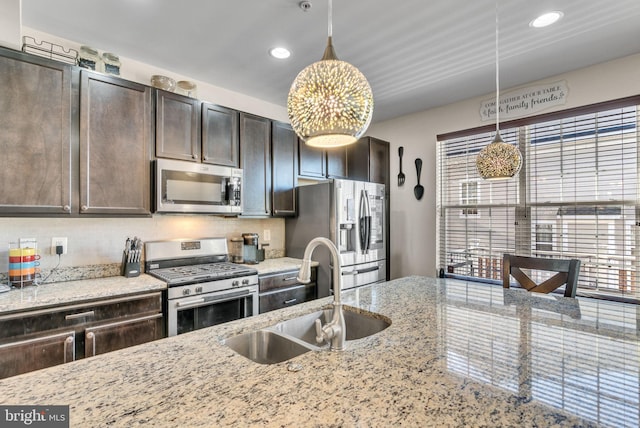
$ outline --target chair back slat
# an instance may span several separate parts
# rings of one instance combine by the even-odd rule
[[[533,292],[548,293],[564,285],[565,285],[565,297],[575,297],[577,287],[577,283],[581,262],[577,259],[553,259],[519,256],[508,254],[504,254],[503,259],[503,288],[510,288],[510,278],[514,277],[521,286],[529,291]],[[556,274],[539,284],[521,270],[524,269],[557,272]]]

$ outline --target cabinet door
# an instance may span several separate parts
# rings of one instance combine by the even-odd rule
[[[327,163],[327,177],[332,178],[348,178],[347,157],[347,147],[337,147],[337,148],[326,149]]]
[[[67,331],[54,334],[49,334],[18,341],[2,344],[0,344],[0,379],[72,361],[75,359],[74,346],[75,348],[75,335],[74,331]]]
[[[239,112],[228,108],[209,103],[202,103],[202,161],[206,163],[229,166],[239,168],[239,140],[238,136],[239,130]]]
[[[88,328],[85,331],[85,357],[88,357],[148,342],[159,339],[163,337],[163,319],[162,314],[155,314],[144,317],[135,318]]]
[[[274,121],[272,124],[272,150],[271,148],[273,170],[272,175],[272,212],[274,216],[294,216],[296,212],[295,193],[297,170],[297,158],[298,140],[297,136],[289,124]]]
[[[270,150],[270,120],[241,112],[240,117],[240,127],[241,167],[243,171],[243,216],[269,216],[271,212],[271,173]]]
[[[150,215],[150,169],[152,134],[152,117],[151,88],[143,85],[113,77],[83,70],[81,74],[80,139],[80,214],[101,214]]]
[[[354,144],[347,147],[348,171],[348,178],[355,180],[368,181],[383,184],[388,188],[389,184],[389,143],[372,137],[364,137]]]
[[[155,142],[156,156],[181,160],[200,161],[199,108],[199,101],[193,98],[161,90],[155,88],[156,98],[156,138]]]
[[[298,144],[299,160],[299,165],[298,174],[303,177],[316,178],[326,178],[326,155],[324,149],[308,146],[300,139]]]
[[[71,158],[70,154],[72,138],[71,109],[77,107],[76,91],[72,91],[72,70],[70,66],[57,62],[0,49],[0,146],[0,214],[63,214],[71,212]]]

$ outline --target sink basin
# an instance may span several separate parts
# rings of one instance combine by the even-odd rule
[[[224,343],[236,352],[253,361],[262,364],[273,364],[285,361],[302,354],[311,351],[311,349],[274,332],[265,329],[246,333],[226,339]]]
[[[346,328],[346,339],[347,341],[360,339],[377,333],[387,328],[392,323],[389,319],[380,315],[353,311],[344,306],[343,310]],[[282,333],[296,338],[313,345],[318,346],[316,341],[315,320],[321,318],[323,325],[331,321],[333,309],[327,309],[319,311],[278,323],[272,329]]]
[[[290,359],[310,351],[318,351],[328,348],[328,344],[320,344],[316,343],[315,320],[320,318],[324,324],[331,321],[333,309],[329,308],[281,322],[273,326],[259,330],[241,334],[224,340],[224,344],[239,354],[255,362],[262,364],[276,364]],[[387,328],[392,323],[389,319],[381,315],[370,313],[357,312],[346,306],[343,307],[346,329],[346,341],[360,339],[377,333]]]

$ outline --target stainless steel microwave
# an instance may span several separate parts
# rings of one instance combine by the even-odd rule
[[[164,159],[157,159],[155,173],[155,212],[162,213],[198,213],[232,215],[242,214],[242,205],[243,197],[242,188],[243,170],[237,168],[184,161]]]

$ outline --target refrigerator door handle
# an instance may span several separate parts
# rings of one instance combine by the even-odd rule
[[[343,272],[341,274],[342,276],[351,275],[355,276],[360,274],[372,272],[380,270],[380,266],[375,266],[371,267],[362,269],[355,269],[351,271]]]
[[[362,189],[360,197],[360,213],[359,211],[360,219],[360,238],[361,250],[363,254],[367,254],[370,248],[371,230],[371,212],[369,202],[369,196],[367,190]]]

